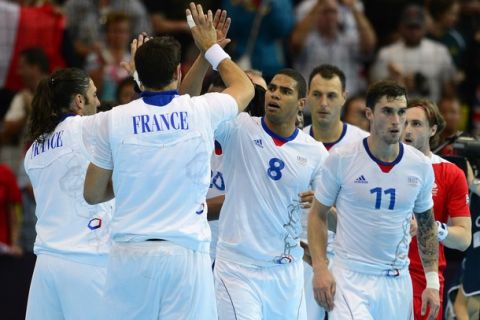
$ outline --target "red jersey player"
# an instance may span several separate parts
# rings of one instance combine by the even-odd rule
[[[443,296],[444,279],[443,274],[446,264],[443,246],[464,251],[469,245],[471,238],[471,223],[469,206],[467,181],[461,169],[431,152],[430,145],[443,129],[445,123],[435,104],[427,100],[414,100],[407,106],[407,118],[403,138],[404,142],[416,148],[430,158],[434,169],[435,181],[432,192],[434,204],[434,214],[438,226],[440,297]],[[413,286],[414,296],[414,311],[415,319],[426,319],[426,313],[422,314],[421,295],[426,282],[419,254],[416,237],[413,237],[409,252],[410,264],[409,268]],[[437,319],[442,320],[442,308],[438,314]]]

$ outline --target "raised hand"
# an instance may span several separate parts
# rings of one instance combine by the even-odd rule
[[[200,51],[204,52],[214,44],[217,43],[217,32],[214,27],[213,20],[213,15],[211,10],[208,10],[207,15],[204,14],[202,6],[200,4],[196,4],[192,2],[189,9],[186,9],[187,21],[189,20],[188,16],[191,16],[195,25],[191,26],[191,30],[193,38],[196,45]]]
[[[138,35],[137,39],[133,39],[130,46],[130,60],[128,61],[123,61],[122,60],[121,65],[128,73],[131,77],[133,75],[136,69],[135,66],[135,60],[134,60],[136,52],[138,49],[140,47],[150,39],[150,37],[148,37],[146,33],[142,33]]]
[[[215,13],[213,20],[213,25],[216,31],[217,35],[217,43],[223,48],[229,43],[231,42],[231,39],[227,38],[227,34],[231,24],[231,18],[227,17],[227,11],[218,9]]]

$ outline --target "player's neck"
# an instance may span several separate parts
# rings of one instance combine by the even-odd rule
[[[327,143],[338,141],[343,131],[343,121],[336,121],[328,124],[317,122],[312,123],[313,131],[314,136],[315,140],[322,142]]]
[[[386,143],[381,139],[371,134],[367,139],[368,146],[370,151],[373,156],[379,160],[387,163],[392,162],[396,160],[400,151],[399,143],[390,144]]]
[[[282,137],[288,137],[292,135],[296,129],[296,127],[294,122],[290,123],[284,122],[286,123],[274,123],[267,118],[269,117],[264,117],[265,123],[268,128],[274,133]]]
[[[178,82],[175,80],[171,82],[171,83],[164,87],[160,89],[155,89],[146,87],[145,86],[144,91],[153,92],[160,92],[176,90],[178,89]]]

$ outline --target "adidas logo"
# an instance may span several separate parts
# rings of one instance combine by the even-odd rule
[[[367,184],[368,182],[364,176],[362,174],[361,176],[357,178],[354,182],[355,183]]]
[[[260,139],[254,139],[255,144],[260,147],[263,148],[262,140]]]

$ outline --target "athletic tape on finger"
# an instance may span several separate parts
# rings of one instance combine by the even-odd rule
[[[187,23],[190,29],[191,28],[192,28],[196,26],[195,22],[194,21],[192,15],[187,15]]]

